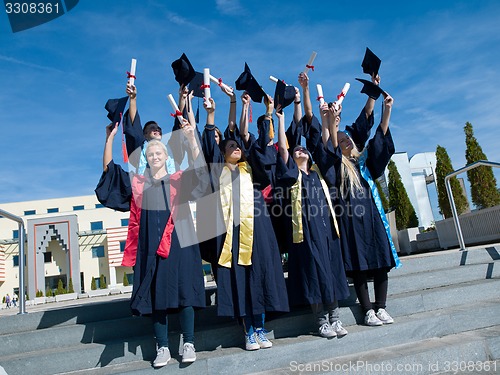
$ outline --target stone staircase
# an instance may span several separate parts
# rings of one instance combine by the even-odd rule
[[[353,290],[351,299],[341,302],[341,320],[350,333],[345,337],[328,340],[312,334],[315,328],[308,308],[296,309],[287,314],[269,315],[267,326],[274,344],[272,349],[247,352],[243,349],[242,329],[234,320],[216,317],[215,306],[197,312],[195,326],[197,361],[189,365],[182,365],[176,349],[179,345],[179,323],[174,315],[168,322],[171,328],[170,347],[173,358],[162,370],[154,370],[150,365],[156,354],[149,318],[130,316],[127,299],[89,303],[84,305],[0,317],[0,364],[7,374],[142,374],[162,372],[177,372],[185,374],[234,374],[257,373],[286,374],[290,373],[379,374],[397,373],[402,374],[500,374],[500,245],[469,248],[466,252],[451,250],[402,257],[403,267],[389,274],[388,310],[395,320],[395,324],[378,327],[362,326],[363,317]],[[214,289],[207,289],[207,300],[213,300]]]

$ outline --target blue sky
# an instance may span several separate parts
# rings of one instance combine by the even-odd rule
[[[346,81],[352,84],[344,104],[343,126],[353,121],[367,98],[359,92],[361,85],[354,78],[364,76],[360,64],[367,46],[382,59],[381,86],[394,97],[395,103],[390,125],[398,153],[405,151],[411,156],[420,152],[435,151],[437,143],[446,148],[456,169],[465,165],[465,146],[463,128],[467,120],[473,124],[476,137],[490,161],[500,161],[498,106],[500,102],[499,84],[500,80],[500,3],[496,1],[341,1],[316,2],[284,1],[241,1],[237,0],[195,1],[100,0],[82,1],[69,13],[48,23],[22,32],[12,33],[5,14],[0,17],[0,76],[3,82],[0,92],[0,166],[0,203],[92,194],[101,173],[102,150],[107,120],[104,105],[108,98],[123,96],[131,57],[137,58],[138,105],[142,120],[155,119],[167,131],[172,123],[167,95],[171,92],[176,98],[178,89],[169,64],[185,52],[197,71],[209,66],[214,75],[233,85],[247,61],[253,74],[268,93],[274,93],[274,85],[268,78],[271,74],[297,86],[297,77],[313,50],[318,53],[310,79],[312,93],[317,82],[322,84],[327,99],[333,100]],[[216,123],[222,127],[227,123],[228,99],[218,90],[211,89],[217,104]],[[265,111],[264,104],[253,104],[253,110],[257,115]],[[286,109],[287,123],[292,117],[292,107]],[[380,103],[376,104],[376,113],[380,113]],[[116,159],[122,161],[117,151]]]

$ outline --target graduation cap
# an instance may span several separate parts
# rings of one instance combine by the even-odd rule
[[[188,89],[189,87],[189,91],[193,90],[193,95],[196,97],[203,98],[204,96],[204,89],[201,88],[204,83],[204,77],[203,73],[197,72],[195,72],[195,76],[194,77],[189,84]]]
[[[280,104],[282,109],[291,104],[295,99],[296,92],[295,87],[291,85],[286,85],[283,81],[279,80],[276,83],[276,87],[274,97],[274,105],[276,109]]]
[[[129,97],[128,96],[117,99],[110,99],[106,102],[105,107],[105,108],[108,112],[107,118],[114,124],[119,123],[121,122],[121,118],[123,115],[125,111],[125,107]]]
[[[175,79],[180,85],[187,85],[195,76],[195,71],[189,60],[185,54],[183,53],[179,59],[173,61],[171,65],[174,73]]]
[[[359,82],[363,83],[363,88],[361,89],[361,93],[365,93],[366,94],[371,98],[375,100],[377,100],[381,94],[385,97],[387,96],[387,93],[381,88],[377,85],[376,85],[372,82],[364,79],[356,78],[356,80],[361,81]]]
[[[361,65],[363,69],[363,72],[372,76],[375,77],[379,74],[378,73],[381,63],[381,60],[368,48],[366,48],[365,54]]]
[[[237,90],[244,90],[248,92],[252,100],[255,102],[261,103],[263,98],[266,96],[265,92],[255,79],[252,74],[247,64],[245,62],[245,69],[243,73],[239,76],[235,83]]]

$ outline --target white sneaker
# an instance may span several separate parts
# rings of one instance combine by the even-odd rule
[[[266,336],[267,331],[265,329],[261,328],[257,328],[255,332],[255,334],[256,340],[260,347],[261,348],[268,348],[272,347],[272,343]]]
[[[337,334],[329,323],[328,322],[321,325],[318,330],[320,336],[323,337],[328,338],[332,338],[337,336]]]
[[[348,334],[348,331],[342,326],[342,322],[339,320],[337,320],[331,323],[332,328],[338,336],[344,336]]]
[[[160,347],[157,351],[157,355],[154,361],[153,362],[153,367],[157,368],[165,366],[171,358],[170,352],[168,347]]]
[[[365,325],[370,326],[379,326],[383,325],[383,322],[378,318],[373,309],[371,309],[366,313],[364,321]]]
[[[183,347],[182,362],[183,363],[191,363],[195,361],[196,359],[196,355],[194,345],[191,343],[184,343]]]
[[[245,346],[246,350],[251,351],[260,349],[260,345],[259,344],[256,340],[255,333],[251,333],[253,334],[245,334]]]
[[[376,314],[376,317],[380,320],[381,320],[383,324],[392,324],[394,321],[392,317],[387,313],[385,309],[381,308],[379,308]]]

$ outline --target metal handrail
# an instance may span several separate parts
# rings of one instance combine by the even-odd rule
[[[452,192],[451,187],[450,179],[455,176],[462,173],[477,167],[481,166],[500,167],[500,163],[483,160],[479,160],[455,171],[445,176],[445,183],[452,211],[452,215],[454,220],[455,226],[456,231],[460,247],[460,251],[466,250],[465,244],[459,220],[457,211]]]
[[[26,309],[25,286],[24,274],[25,262],[25,251],[24,247],[25,241],[25,228],[23,220],[19,217],[1,209],[0,210],[0,215],[11,220],[18,222],[19,226],[18,236],[19,244],[19,308],[19,314],[26,314]]]

